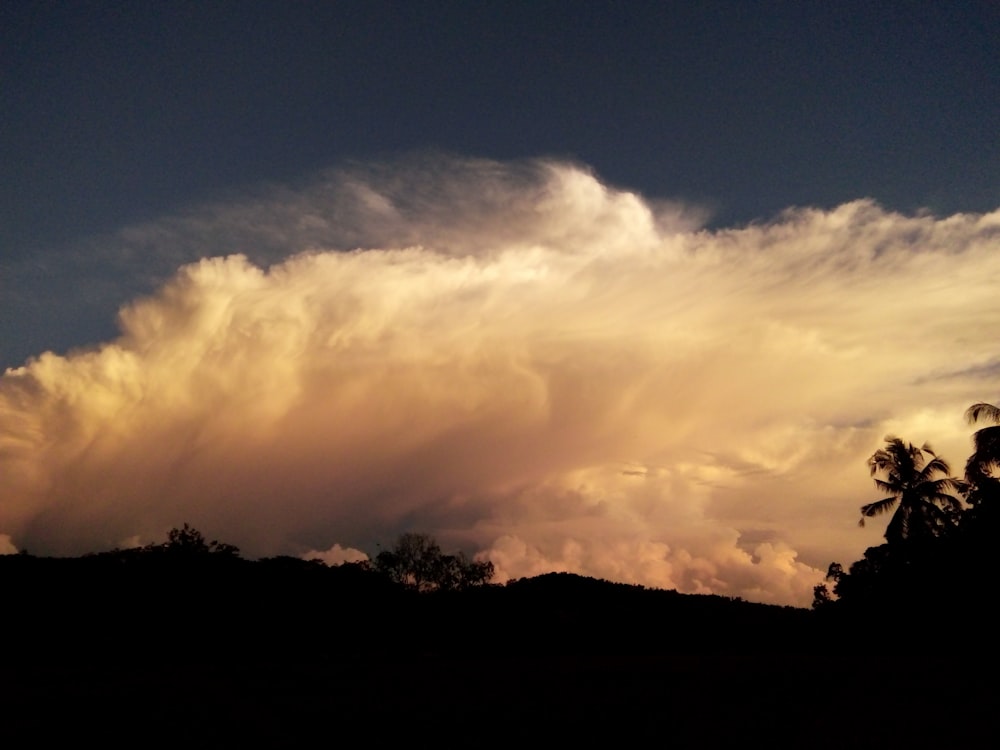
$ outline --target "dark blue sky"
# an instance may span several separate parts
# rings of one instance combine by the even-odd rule
[[[4,3],[0,9],[0,57],[3,112],[0,133],[0,264],[12,262],[138,221],[155,218],[259,181],[293,182],[327,166],[431,148],[466,155],[504,159],[540,156],[566,157],[588,164],[605,180],[652,196],[688,200],[711,207],[716,227],[769,217],[791,205],[829,206],[864,196],[905,212],[926,207],[937,213],[991,210],[1000,203],[1000,2],[648,2],[366,2],[144,2]],[[60,337],[40,333],[22,346],[16,344],[25,326],[4,313],[5,365]],[[23,291],[28,280],[7,278]]]

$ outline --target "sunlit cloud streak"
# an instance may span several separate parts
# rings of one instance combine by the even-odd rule
[[[180,269],[156,293],[122,308],[119,338],[88,350],[39,356],[0,380],[0,472],[5,479],[0,528],[18,548],[62,555],[159,537],[184,521],[253,555],[294,554],[340,561],[412,529],[493,560],[501,579],[564,569],[621,581],[804,605],[830,560],[850,561],[879,539],[877,524],[855,528],[859,505],[874,499],[864,462],[887,432],[934,445],[960,468],[970,448],[962,413],[971,402],[996,399],[1000,213],[946,217],[895,215],[864,199],[829,210],[792,209],[769,223],[716,231],[699,229],[699,212],[608,187],[582,167],[551,161],[515,163],[442,160],[330,173],[320,182],[219,204],[121,233],[152,258],[197,252],[205,258]]]

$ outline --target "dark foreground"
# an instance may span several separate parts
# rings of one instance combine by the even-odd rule
[[[52,666],[17,675],[2,688],[5,737],[37,740],[67,736],[107,741],[145,738],[168,742],[256,743],[277,747],[302,746],[314,740],[375,743],[421,738],[436,743],[488,744],[501,741],[580,740],[596,737],[708,747],[730,747],[747,743],[807,747],[993,747],[996,739],[997,692],[994,675],[952,663],[925,664],[917,668],[888,659],[861,657],[825,663],[804,655],[682,654],[620,657],[573,655],[496,658],[485,654],[472,657],[433,656],[329,662],[267,664],[253,663],[223,668],[180,661],[169,664],[103,669]]]
[[[380,746],[391,741],[492,746],[504,742],[653,742],[683,747],[730,747],[747,744],[810,747],[993,747],[1000,694],[992,650],[970,649],[934,623],[893,624],[817,618],[815,613],[711,597],[695,597],[558,575],[450,594],[416,594],[384,586],[356,570],[333,573],[286,559],[268,566],[126,571],[102,563],[12,562],[0,564],[9,608],[3,618],[5,656],[0,684],[0,715],[5,739],[41,743],[58,737],[120,746],[138,742],[296,747],[314,743]]]

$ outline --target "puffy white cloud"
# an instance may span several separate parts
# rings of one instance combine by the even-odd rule
[[[879,528],[856,529],[857,507],[873,498],[863,462],[889,430],[917,443],[926,439],[959,464],[969,451],[964,407],[996,396],[1000,215],[900,216],[863,200],[828,210],[794,209],[770,223],[717,231],[699,229],[681,207],[653,206],[636,194],[609,188],[581,168],[549,162],[506,165],[483,161],[335,174],[325,185],[222,206],[129,231],[153,247],[202,233],[227,250],[235,233],[245,244],[305,251],[262,268],[244,256],[209,257],[181,268],[158,292],[121,310],[121,337],[88,351],[38,357],[0,379],[0,466],[6,485],[0,528],[35,552],[81,552],[136,534],[147,539],[185,521],[252,554],[317,554],[335,539],[364,550],[409,528],[490,557],[503,578],[566,569],[636,583],[805,604],[829,560],[851,561],[879,538]],[[282,234],[297,215],[300,233]]]
[[[363,551],[349,547],[343,547],[339,544],[335,544],[325,551],[311,550],[303,554],[301,557],[307,560],[313,560],[317,559],[329,566],[334,566],[349,563],[361,562],[369,559],[368,555]]]

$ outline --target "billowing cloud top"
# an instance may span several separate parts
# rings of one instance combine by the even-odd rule
[[[354,559],[403,530],[424,531],[493,560],[502,579],[559,569],[657,586],[802,605],[830,559],[852,560],[881,530],[854,528],[858,506],[874,498],[863,463],[888,431],[918,443],[929,439],[958,465],[969,449],[961,412],[974,401],[996,399],[1000,212],[943,218],[891,214],[864,200],[829,210],[791,210],[774,222],[718,232],[698,229],[696,212],[606,187],[583,168],[556,163],[447,162],[336,174],[321,186],[283,191],[124,231],[121,236],[168,256],[181,238],[212,237],[226,250],[235,236],[270,253],[206,258],[184,266],[156,294],[122,308],[120,338],[92,349],[37,357],[0,380],[0,531],[31,552],[74,553],[111,546],[127,538],[160,539],[169,527],[188,522],[255,555],[327,550],[338,559]]]

